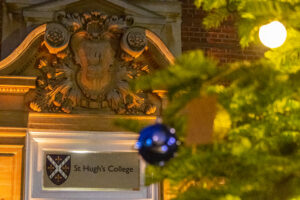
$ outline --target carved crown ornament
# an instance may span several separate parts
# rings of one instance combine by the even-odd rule
[[[47,25],[43,41],[40,48],[40,54],[36,67],[39,72],[36,84],[36,97],[29,105],[31,109],[37,112],[61,112],[70,113],[74,108],[78,107],[104,109],[111,110],[118,114],[157,114],[161,104],[159,96],[152,92],[139,91],[134,94],[129,87],[129,81],[139,76],[147,74],[152,70],[151,66],[139,58],[148,47],[145,29],[133,26],[133,18],[126,16],[109,16],[97,11],[85,13],[58,13],[56,21]]]

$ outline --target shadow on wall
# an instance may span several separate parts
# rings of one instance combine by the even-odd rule
[[[7,56],[13,52],[13,50],[17,48],[31,31],[35,28],[37,27],[35,26],[31,26],[23,29],[18,29],[11,33],[6,39],[2,41],[1,46],[1,60],[2,60],[7,57]],[[4,27],[3,27],[4,29],[6,28]]]

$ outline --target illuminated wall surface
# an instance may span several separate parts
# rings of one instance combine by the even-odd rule
[[[134,93],[129,90],[129,80],[165,67],[174,62],[175,56],[181,55],[181,6],[179,1],[150,1],[80,0],[63,1],[31,0],[10,1],[3,1],[0,18],[1,36],[0,85],[0,200],[39,199],[133,199],[153,200],[158,199],[163,195],[160,185],[144,186],[145,163],[133,148],[139,134],[126,132],[113,123],[118,119],[131,119],[138,120],[152,124],[165,105],[164,90]]]
[[[0,200],[13,199],[11,200],[20,199],[21,189],[21,178],[22,156],[22,150],[23,146],[21,145],[0,145],[0,196]]]

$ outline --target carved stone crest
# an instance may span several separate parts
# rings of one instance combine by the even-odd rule
[[[37,80],[37,94],[35,100],[30,103],[30,108],[38,112],[60,112],[71,113],[74,107],[98,108],[111,110],[119,114],[155,114],[159,106],[159,97],[150,92],[141,92],[133,93],[129,88],[129,81],[141,75],[149,73],[151,69],[146,63],[138,59],[147,47],[147,41],[144,29],[136,27],[131,27],[133,23],[133,19],[129,17],[109,16],[94,10],[93,12],[78,14],[68,14],[62,13],[58,14],[56,23],[48,24],[43,43],[41,47],[41,54],[37,67],[40,73]]]

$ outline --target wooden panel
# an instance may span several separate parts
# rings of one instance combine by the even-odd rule
[[[0,200],[20,200],[21,188],[21,179],[22,159],[22,151],[23,145],[0,145]]]

